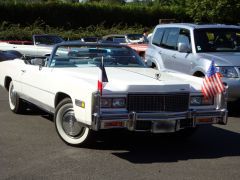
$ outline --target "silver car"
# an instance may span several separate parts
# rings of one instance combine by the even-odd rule
[[[145,54],[145,59],[148,65],[157,69],[165,69],[172,70],[200,77],[204,76],[208,69],[211,61],[214,60],[215,64],[222,76],[224,81],[228,86],[228,101],[235,101],[240,98],[240,27],[238,26],[217,24],[203,25],[180,23],[181,24],[173,23],[174,24],[157,25],[154,30]]]

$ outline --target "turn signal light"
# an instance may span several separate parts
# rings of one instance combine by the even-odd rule
[[[211,118],[201,118],[196,120],[199,122],[202,123],[210,123],[214,120]]]
[[[116,121],[112,122],[105,122],[104,125],[106,127],[119,127],[123,126],[123,123],[121,122]]]

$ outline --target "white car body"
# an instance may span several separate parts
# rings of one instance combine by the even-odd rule
[[[53,47],[54,46],[50,46],[32,45],[11,44],[6,42],[0,42],[0,50],[5,51],[10,50],[14,50],[19,52],[25,56],[34,57],[45,57],[50,55],[52,51]]]
[[[64,41],[62,38],[56,35],[53,35],[43,34],[41,35],[33,35],[32,40],[32,44],[19,44],[4,42],[0,42],[0,50],[5,51],[12,50],[20,52],[23,55],[27,57],[47,57],[51,54],[54,44],[60,43]]]
[[[80,123],[90,130],[95,130],[115,128],[125,128],[129,130],[136,131],[136,122],[144,120],[152,123],[151,128],[146,130],[154,133],[167,132],[174,132],[184,128],[180,126],[180,120],[190,118],[192,127],[206,123],[206,118],[209,120],[207,123],[227,123],[227,112],[224,94],[220,94],[215,97],[213,105],[201,106],[192,106],[187,103],[187,109],[183,111],[167,112],[160,111],[144,112],[140,112],[130,111],[126,108],[101,108],[100,102],[102,98],[115,97],[128,99],[130,94],[147,95],[164,95],[168,96],[185,93],[189,96],[202,96],[201,89],[202,79],[183,74],[166,71],[159,71],[149,68],[139,67],[105,67],[109,81],[104,88],[101,97],[98,92],[97,85],[100,69],[96,66],[83,67],[79,68],[73,67],[55,67],[50,64],[56,50],[54,50],[49,62],[47,66],[28,64],[24,60],[20,59],[11,60],[0,63],[0,85],[9,90],[9,97],[11,102],[11,94],[10,83],[14,84],[14,91],[11,93],[18,96],[18,97],[34,104],[49,112],[54,113],[56,118],[58,115],[59,104],[64,98],[69,97],[72,102],[75,120]],[[86,139],[80,140],[76,138],[70,138],[61,134],[62,132],[58,130],[58,123],[57,130],[63,140],[70,145],[80,144]],[[169,129],[159,127],[161,122],[169,122],[173,127]],[[129,47],[114,45],[114,47],[123,47],[130,51],[132,51]],[[15,103],[10,104],[10,108],[14,110],[11,105]],[[97,46],[102,47],[99,43]]]

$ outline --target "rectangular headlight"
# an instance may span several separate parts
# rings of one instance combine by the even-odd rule
[[[126,107],[126,99],[124,98],[113,98],[112,103],[112,107],[115,108],[122,108]]]
[[[104,108],[111,108],[112,104],[112,98],[101,98],[101,107]]]
[[[112,98],[114,97],[102,97],[101,100],[101,107],[104,108],[125,108],[126,106],[126,98],[124,97],[114,98],[116,97]]]
[[[191,96],[190,101],[190,105],[193,106],[204,106],[213,105],[214,103],[214,98],[212,97],[207,99],[203,97],[205,96]]]
[[[236,67],[221,66],[217,67],[215,68],[217,68],[219,72],[222,77],[231,78],[238,78],[238,74],[235,68]]]

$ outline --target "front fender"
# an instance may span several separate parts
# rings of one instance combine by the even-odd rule
[[[150,63],[155,64],[158,70],[159,69],[165,69],[161,55],[158,53],[157,54],[157,50],[149,48],[146,52],[145,55],[146,61],[148,65],[148,62],[150,66]]]
[[[204,74],[206,74],[206,73],[205,69],[200,66],[198,66],[194,67],[191,71],[191,75],[195,75],[196,72],[200,72]]]

